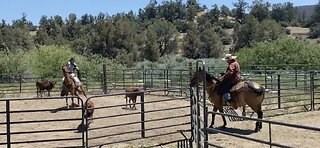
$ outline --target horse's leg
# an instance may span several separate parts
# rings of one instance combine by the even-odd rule
[[[215,114],[212,113],[212,117],[211,126],[210,124],[209,128],[213,128],[215,118]],[[217,108],[214,104],[213,111],[214,112],[218,111],[217,110]]]
[[[260,131],[261,128],[262,130],[262,122],[258,121],[257,120],[255,130],[256,132]],[[262,119],[263,117],[263,113],[260,109],[257,113],[258,115],[258,119]]]
[[[125,95],[126,103],[126,109],[128,105],[128,100],[127,95]]]
[[[42,99],[43,95],[43,90],[40,90],[40,96]]]
[[[221,115],[221,116],[223,120],[223,126],[221,127],[225,128],[227,124],[226,120],[224,115]],[[219,112],[221,113],[224,113],[223,108],[222,106],[220,110],[219,108]]]
[[[133,107],[136,111],[136,105],[135,107],[136,103],[136,100],[137,96],[135,96],[132,101],[133,103]]]
[[[37,92],[37,97],[39,97],[39,89],[37,87],[37,91],[36,94]]]

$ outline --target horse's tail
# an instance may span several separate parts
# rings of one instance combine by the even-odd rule
[[[259,95],[259,96],[264,94],[265,90],[266,89],[262,86],[252,81],[245,81],[245,82],[248,86],[248,88]]]

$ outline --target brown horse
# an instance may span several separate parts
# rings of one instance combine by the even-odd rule
[[[87,97],[82,83],[80,82],[79,86],[77,86],[75,81],[70,74],[66,71],[66,67],[63,66],[62,69],[64,77],[63,88],[62,86],[61,96],[68,96],[69,92],[72,96],[77,96],[81,98],[84,102],[85,100],[85,106],[87,110],[86,111],[85,115],[89,120],[87,127],[88,126],[89,126],[92,121],[94,110],[94,104],[91,99],[87,99]],[[75,106],[80,106],[77,104],[75,104],[73,98],[72,99],[72,107]],[[68,107],[68,102],[66,98],[66,104]]]
[[[265,90],[264,90],[263,86],[251,81],[250,83],[242,82],[241,82],[235,85],[239,87],[236,91],[231,91],[232,101],[229,103],[236,109],[238,108],[236,107],[244,106],[247,104],[254,112],[258,114],[258,118],[262,120],[263,114],[261,107],[262,103],[264,99],[264,94]],[[205,74],[206,87],[206,91],[209,95],[209,100],[213,105],[213,110],[215,113],[218,109],[220,111],[219,112],[223,113],[223,106],[225,102],[222,96],[217,94],[217,88],[220,83],[221,83],[220,80],[212,76],[207,72],[204,70],[199,69],[195,73],[195,74],[192,78],[190,83],[190,87],[193,87],[204,80],[204,76]],[[262,123],[260,122],[256,122],[255,132],[259,131],[262,127]],[[208,127],[212,128],[214,124],[215,114],[212,114],[212,121],[210,126]],[[222,127],[225,127],[227,125],[226,120],[224,116],[222,116],[223,122],[224,122]],[[231,90],[234,89],[233,87]]]
[[[66,67],[63,66],[62,69],[64,77],[64,80],[60,96],[68,96],[69,92],[71,96],[79,96],[79,94],[81,94],[85,96],[86,98],[86,96],[82,83],[80,82],[79,86],[77,86],[75,81],[70,74],[66,71]],[[72,97],[72,102],[71,106],[73,107],[75,106],[79,106],[78,104],[74,103],[74,99]],[[67,107],[69,107],[67,97],[66,99],[66,103]]]

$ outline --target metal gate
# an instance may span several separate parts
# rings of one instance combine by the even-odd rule
[[[64,102],[61,97],[49,97],[47,98],[10,98],[0,99],[0,147],[4,146],[9,148],[12,147],[41,147],[50,145],[50,147],[55,147],[63,145],[66,147],[85,147],[85,136],[84,131],[74,132],[78,130],[77,124],[84,123],[84,114],[83,101],[78,98],[79,107],[71,108],[63,107],[55,108]]]
[[[208,147],[208,133],[206,129],[208,125],[208,115],[207,117],[208,112],[208,108],[206,105],[206,91],[204,91],[200,92],[201,87],[200,89],[199,83],[197,83],[196,90],[193,90],[191,87],[190,90],[191,112],[192,116],[191,120],[192,124],[192,136],[194,139],[195,145],[197,148],[202,147]],[[202,60],[198,60],[196,64],[196,70],[199,70],[200,68],[205,69],[205,62]],[[206,81],[202,81],[202,87],[205,88],[206,86]],[[189,66],[191,70],[192,65],[190,64]],[[205,77],[205,72],[204,74],[204,79]]]

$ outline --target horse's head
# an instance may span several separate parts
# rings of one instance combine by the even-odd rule
[[[66,66],[62,66],[62,69],[63,73],[67,73]]]
[[[190,87],[194,87],[195,86],[199,83],[203,82],[205,80],[208,82],[213,82],[214,79],[215,81],[220,82],[220,80],[218,80],[218,79],[214,77],[206,71],[200,68],[198,69],[197,69],[195,73],[191,79],[190,83]]]
[[[197,84],[203,82],[203,81],[206,76],[207,72],[204,70],[200,68],[199,69],[198,68],[191,79],[190,83],[190,87],[195,87],[193,86],[199,85]]]

